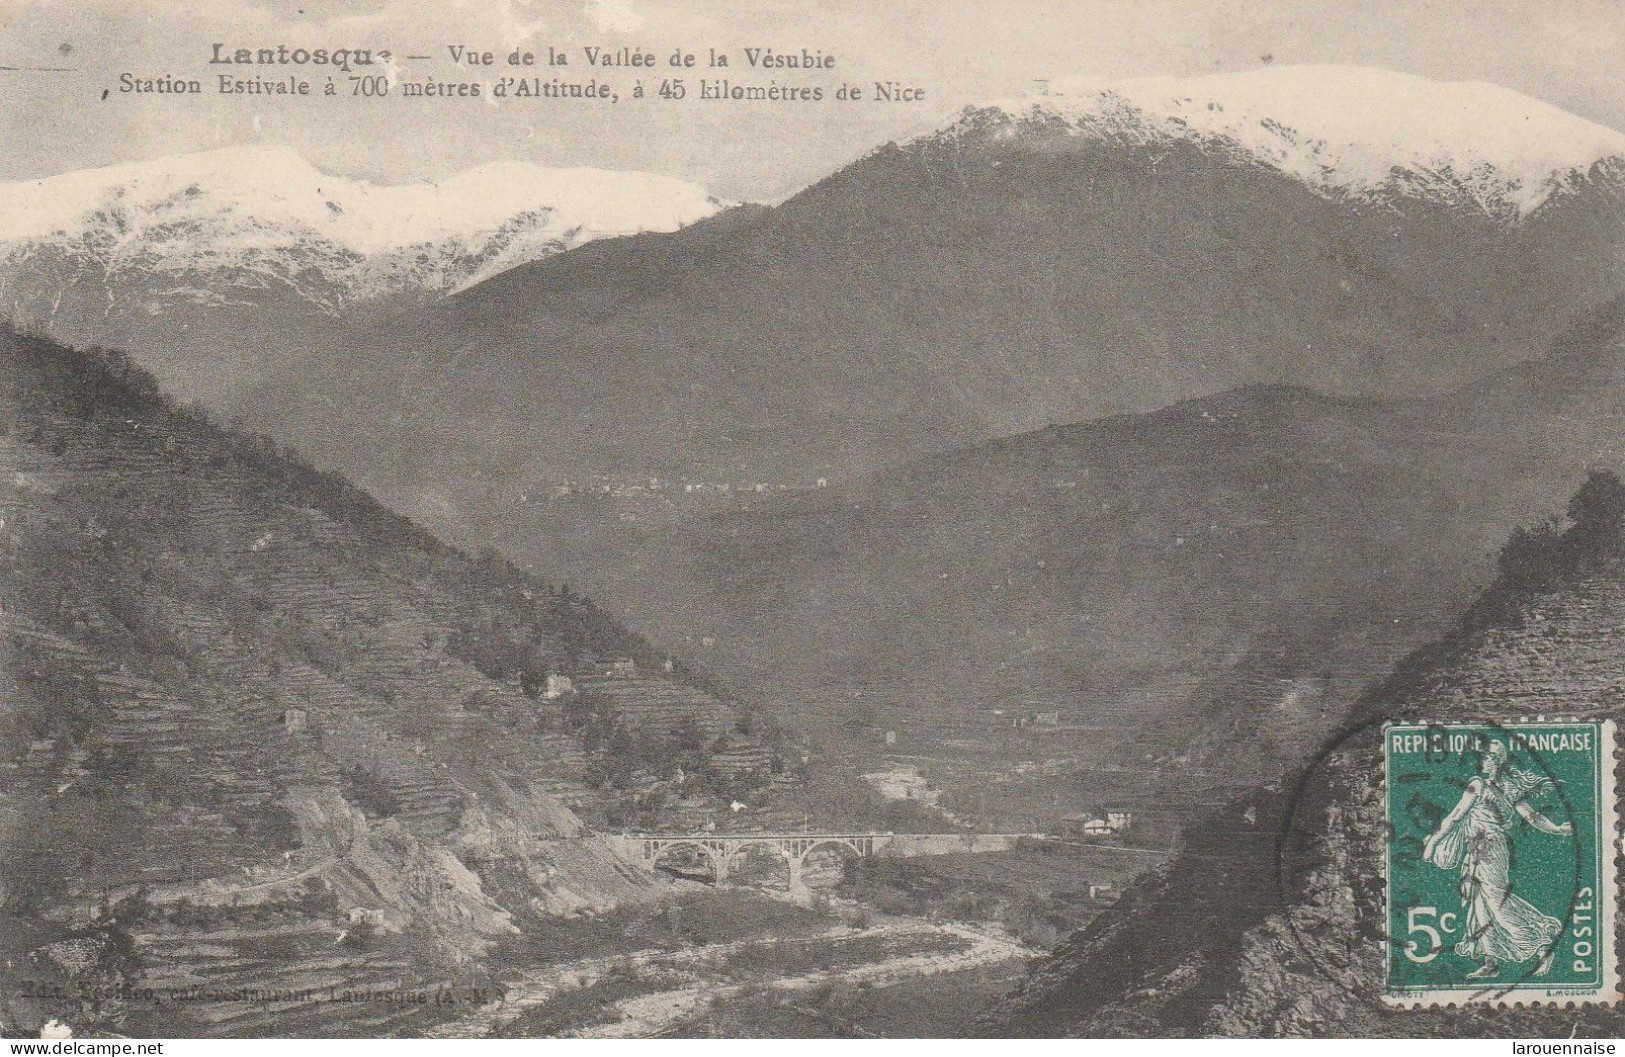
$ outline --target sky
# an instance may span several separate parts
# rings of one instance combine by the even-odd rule
[[[36,178],[70,170],[241,144],[290,145],[323,170],[380,182],[434,179],[495,160],[659,172],[692,180],[729,199],[774,202],[880,144],[938,127],[965,104],[1035,93],[1043,80],[1241,72],[1269,64],[1347,64],[1383,67],[1443,80],[1485,80],[1522,92],[1625,131],[1625,4],[1607,0],[874,0],[187,0],[0,0],[0,179]],[[326,73],[313,67],[222,67],[208,62],[214,45],[391,49],[390,83],[428,78],[484,81],[514,73],[648,83],[681,73],[690,91],[684,101],[550,102],[532,100],[402,99],[248,97],[216,93],[215,75],[303,76],[320,86]],[[697,78],[834,86],[892,80],[924,91],[920,101],[777,105],[710,103],[693,98]],[[835,70],[753,72],[742,61],[745,47],[819,51],[836,59]],[[586,46],[646,48],[658,57],[654,70],[593,71],[580,58]],[[118,76],[199,78],[202,96],[122,93]],[[568,68],[516,70],[504,62],[510,50],[544,51],[551,45],[573,56]],[[678,47],[703,55],[713,46],[731,55],[730,69],[673,71],[665,62]],[[496,52],[496,68],[460,70],[448,56],[451,45]]]

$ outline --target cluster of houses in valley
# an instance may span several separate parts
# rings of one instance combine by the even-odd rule
[[[894,762],[887,769],[862,775],[864,782],[886,799],[911,801],[925,808],[940,811],[945,819],[956,821],[953,813],[942,808],[941,799],[943,795],[917,767]],[[1058,820],[1052,831],[1062,841],[1093,842],[1125,837],[1133,828],[1134,817],[1132,809],[1124,805],[1108,804],[1095,811],[1067,815]]]
[[[1068,815],[1058,821],[1059,836],[1066,840],[1092,841],[1109,839],[1127,834],[1132,829],[1133,817],[1131,808],[1119,805],[1107,805],[1098,812],[1087,812]]]
[[[828,478],[820,477],[810,483],[790,484],[784,482],[692,480],[685,477],[674,480],[657,477],[630,479],[595,478],[582,481],[568,481],[548,487],[544,493],[548,499],[559,500],[575,497],[601,497],[627,499],[652,498],[656,497],[749,495],[824,488],[828,487]],[[528,502],[529,494],[522,499]]]
[[[912,735],[924,734],[934,743],[957,744],[951,741],[944,742],[944,737],[958,736],[971,742],[990,736],[1003,736],[1012,731],[1022,731],[1031,734],[1057,734],[1074,733],[1088,729],[1079,717],[1054,709],[1036,709],[1013,707],[995,707],[958,719],[934,717],[927,723],[920,722],[917,717],[900,712],[895,723],[874,723],[867,728],[871,736],[884,745],[893,747],[913,741]]]
[[[1042,728],[1059,728],[1063,725],[1060,711],[1027,711],[996,708],[989,711],[999,726],[1007,726],[1013,729]]]

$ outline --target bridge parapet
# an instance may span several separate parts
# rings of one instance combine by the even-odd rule
[[[895,834],[881,853],[887,857],[905,857],[935,855],[996,852],[1010,850],[1020,839],[1043,836],[1035,834],[952,833],[930,834]]]
[[[651,861],[663,851],[676,846],[693,846],[713,855],[733,855],[747,845],[771,845],[785,854],[801,858],[817,846],[827,844],[844,845],[861,856],[872,855],[892,842],[896,835],[889,833],[729,833],[704,832],[700,833],[628,833],[604,835],[605,842],[628,858]]]

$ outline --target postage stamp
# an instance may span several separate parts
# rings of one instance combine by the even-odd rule
[[[1387,822],[1386,871],[1387,880],[1386,1001],[1405,1007],[1483,1002],[1611,1003],[1620,999],[1615,944],[1617,811],[1614,790],[1615,729],[1612,722],[1538,721],[1512,723],[1388,724],[1384,729]]]

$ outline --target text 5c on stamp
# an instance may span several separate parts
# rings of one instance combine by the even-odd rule
[[[1387,927],[1385,1000],[1395,1004],[1417,1006],[1473,1002],[1613,1002],[1619,998],[1615,941],[1617,812],[1614,791],[1615,729],[1611,722],[1530,721],[1515,723],[1391,724],[1385,727]]]

